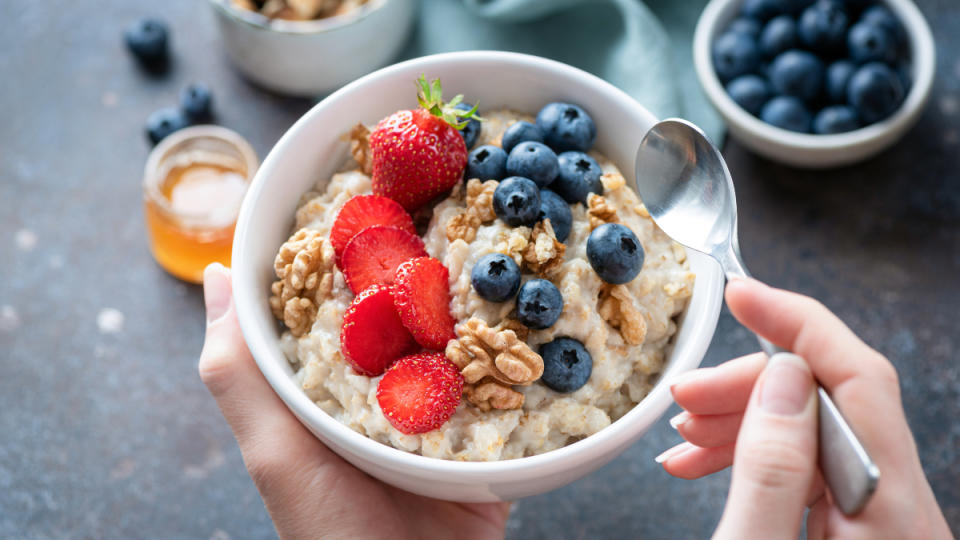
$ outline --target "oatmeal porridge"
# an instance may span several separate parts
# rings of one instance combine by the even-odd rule
[[[370,128],[359,127],[351,134],[353,158],[346,167],[305,196],[295,216],[295,233],[278,253],[271,302],[275,315],[286,325],[280,342],[301,388],[325,413],[367,437],[402,450],[441,459],[480,461],[512,459],[547,452],[592,435],[619,418],[645,397],[662,371],[678,323],[692,293],[695,276],[689,267],[684,249],[659,230],[616,166],[599,152],[588,152],[600,168],[601,194],[589,193],[583,201],[570,203],[569,232],[556,230],[550,219],[540,219],[531,225],[511,225],[499,216],[511,211],[495,205],[496,180],[468,177],[426,211],[414,212],[423,245],[412,246],[441,262],[448,272],[449,310],[455,333],[444,347],[432,347],[445,355],[462,377],[462,395],[451,406],[452,415],[438,427],[421,433],[403,432],[382,410],[382,379],[391,375],[362,375],[346,357],[341,339],[347,313],[355,301],[356,278],[346,276],[338,266],[347,256],[331,241],[339,210],[352,198],[373,193]],[[559,317],[545,326],[523,318],[521,301],[491,301],[479,292],[475,269],[489,254],[502,254],[499,264],[522,270],[520,295],[537,285],[558,290],[562,299]],[[587,247],[595,230],[608,224],[629,228],[641,246],[639,272],[629,279],[601,279]],[[545,345],[568,337],[592,363],[585,372],[561,374],[582,379],[571,387],[561,387],[571,379],[545,384],[555,362],[545,353]],[[501,147],[506,129],[517,122],[534,122],[534,117],[508,110],[484,111],[474,147]],[[420,349],[407,344],[396,346],[410,354]]]

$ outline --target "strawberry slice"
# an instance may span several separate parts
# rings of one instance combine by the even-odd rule
[[[373,285],[358,294],[345,312],[340,337],[341,350],[346,359],[357,372],[363,375],[374,376],[380,375],[397,359],[418,349],[416,342],[403,325],[396,313],[391,289],[385,286]]]
[[[410,216],[400,204],[386,197],[375,195],[358,195],[348,200],[339,211],[330,232],[330,241],[334,248],[338,263],[343,251],[349,241],[359,232],[372,225],[388,225],[402,229],[412,234],[416,234],[413,222]]]
[[[358,293],[373,284],[389,285],[394,282],[397,267],[402,263],[413,258],[426,256],[423,241],[416,235],[396,227],[383,225],[375,225],[366,228],[355,235],[347,244],[342,254],[341,265],[347,283],[353,292]]]
[[[448,341],[456,338],[454,331],[455,320],[450,313],[449,271],[439,260],[429,257],[421,257],[404,262],[397,268],[394,293],[395,304],[401,320],[419,344],[426,348],[437,350],[444,350]]]
[[[384,415],[395,428],[406,434],[416,434],[428,432],[441,427],[454,413],[460,402],[463,388],[463,379],[457,367],[441,353],[421,353],[400,358],[387,371],[378,384],[377,391],[377,400]]]

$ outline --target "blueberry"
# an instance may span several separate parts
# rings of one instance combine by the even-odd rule
[[[797,97],[808,102],[817,97],[821,89],[825,69],[821,60],[811,53],[806,51],[793,49],[785,52],[776,57],[770,65],[768,72],[771,84],[776,93],[784,95]]]
[[[761,110],[764,104],[771,96],[771,91],[769,83],[763,78],[759,76],[750,74],[740,76],[728,83],[726,89],[731,98],[744,109],[755,116],[759,116]]]
[[[506,176],[506,169],[507,153],[502,149],[492,145],[483,145],[476,148],[469,153],[464,176],[465,180],[473,179],[488,180],[492,179],[499,180]]]
[[[493,205],[496,215],[510,226],[527,226],[532,225],[539,219],[540,207],[541,202],[537,185],[530,179],[516,176],[512,176],[505,179],[499,183],[494,192]]]
[[[834,54],[842,51],[845,42],[848,18],[841,4],[831,0],[821,0],[803,11],[798,24],[798,32],[801,43],[815,52],[826,54]]]
[[[856,70],[857,66],[848,60],[839,60],[829,65],[826,71],[825,89],[830,101],[834,103],[846,103],[846,89],[850,78]]]
[[[788,15],[780,15],[770,20],[764,27],[760,35],[758,42],[760,53],[767,58],[772,58],[789,49],[794,48],[797,44],[797,33],[796,22],[794,18]]]
[[[509,153],[516,145],[522,142],[531,141],[543,143],[544,139],[542,131],[535,124],[525,121],[519,121],[512,124],[504,131],[501,141],[501,146],[503,150]]]
[[[815,115],[813,122],[813,132],[817,134],[833,134],[856,130],[859,126],[856,113],[853,108],[846,105],[832,105],[824,108]]]
[[[741,33],[756,39],[761,32],[762,24],[759,20],[751,17],[742,16],[733,20],[727,28],[727,32]]]
[[[645,256],[643,246],[633,232],[625,226],[617,223],[606,223],[593,230],[588,238],[586,250],[588,260],[599,277],[606,282],[616,284],[624,284],[635,278],[642,268]]]
[[[540,190],[540,196],[541,202],[539,219],[549,218],[552,227],[558,241],[564,242],[568,237],[572,227],[572,213],[570,207],[566,201],[553,191],[544,188]]]
[[[760,116],[763,121],[774,126],[787,130],[805,133],[810,132],[811,114],[799,99],[789,96],[778,96],[765,103]]]
[[[778,15],[785,13],[789,10],[790,1],[786,0],[745,0],[741,7],[741,15],[764,21],[768,20]]]
[[[176,131],[190,125],[190,121],[182,111],[173,107],[168,107],[156,111],[149,116],[146,123],[146,133],[148,138],[152,144],[157,144],[167,136]]]
[[[523,284],[519,290],[517,297],[517,317],[520,322],[531,329],[544,329],[553,325],[560,317],[563,307],[563,299],[561,293],[553,283],[544,279],[532,279]]]
[[[539,111],[536,118],[536,124],[543,133],[544,142],[557,152],[572,150],[586,151],[593,145],[597,133],[595,123],[589,114],[579,106],[567,103],[554,102],[548,104]]]
[[[465,145],[468,149],[472,148],[478,138],[481,128],[479,120],[471,117],[460,131],[460,132],[464,139]],[[465,111],[469,111],[473,109],[473,105],[461,102],[455,106],[455,109]]]
[[[521,276],[520,268],[512,258],[500,253],[491,253],[480,258],[471,271],[471,282],[478,295],[486,300],[493,302],[503,302],[513,297],[517,292],[520,286]]]
[[[712,59],[716,73],[722,82],[726,82],[738,76],[756,71],[760,63],[760,56],[756,42],[751,37],[740,33],[726,32],[714,42],[712,50]]]
[[[860,21],[877,25],[886,29],[894,39],[897,46],[903,48],[906,43],[906,34],[903,26],[897,18],[889,8],[883,5],[878,4],[866,9],[861,15]]]
[[[192,123],[202,123],[211,120],[213,115],[212,110],[212,94],[210,90],[206,85],[199,83],[195,83],[189,85],[182,89],[179,96],[180,108]]]
[[[589,380],[592,370],[592,357],[581,342],[569,337],[559,337],[550,342],[541,345],[538,352],[543,358],[544,369],[540,380],[548,387],[558,392],[572,392],[580,388]]]
[[[166,23],[158,19],[149,18],[138,21],[127,27],[124,33],[124,39],[127,47],[142,65],[149,67],[155,67],[166,64],[168,57],[168,46],[169,32]]]
[[[542,143],[531,141],[525,141],[517,145],[509,152],[506,162],[506,173],[512,176],[519,176],[531,179],[540,187],[544,187],[550,184],[557,176],[559,168],[557,155],[549,147]]]
[[[849,81],[847,89],[848,103],[854,107],[862,123],[869,124],[882,120],[894,112],[902,102],[905,93],[902,82],[897,73],[885,64],[878,62],[870,62],[858,68]]]
[[[603,172],[596,160],[583,152],[570,151],[562,153],[558,156],[559,168],[559,174],[551,187],[555,191],[569,203],[580,202],[586,204],[587,197],[590,192],[602,194],[603,190],[601,179]]]
[[[847,40],[848,53],[853,62],[863,63],[874,61],[892,62],[896,60],[897,54],[895,39],[884,27],[868,22],[858,22],[851,27],[848,33]]]

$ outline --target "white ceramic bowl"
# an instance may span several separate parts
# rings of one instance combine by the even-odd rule
[[[743,0],[711,0],[701,15],[695,31],[693,48],[695,69],[700,82],[708,98],[727,123],[730,133],[740,142],[751,150],[772,160],[803,168],[826,168],[851,164],[873,156],[896,142],[918,119],[929,97],[934,76],[935,52],[932,32],[919,10],[911,0],[882,0],[901,21],[907,33],[912,61],[912,86],[901,107],[887,119],[850,132],[830,135],[817,135],[797,133],[769,125],[744,110],[730,98],[716,74],[712,64],[711,45],[737,15]]]
[[[430,78],[440,77],[448,95],[462,93],[485,108],[507,107],[533,112],[552,100],[574,101],[589,110],[598,125],[597,147],[629,175],[634,169],[634,155],[644,134],[655,122],[655,118],[631,97],[595,76],[562,64],[536,57],[510,53],[477,51],[445,54],[420,58],[385,68],[344,87],[315,106],[284,135],[264,161],[250,187],[238,219],[233,250],[234,295],[245,338],[264,376],[296,416],[320,439],[340,455],[370,475],[408,491],[432,497],[460,501],[508,500],[545,492],[575,480],[610,461],[652,426],[672,402],[665,379],[698,366],[711,340],[718,319],[724,279],[716,262],[692,251],[688,256],[697,277],[691,302],[680,327],[664,376],[649,395],[629,413],[598,433],[566,447],[532,457],[496,462],[457,462],[419,456],[378,443],[354,431],[327,415],[305,396],[292,379],[293,371],[279,348],[279,330],[267,303],[275,253],[290,233],[297,200],[320,179],[328,178],[347,157],[347,143],[340,137],[359,121],[369,125],[398,110],[415,106],[414,80],[423,72]]]
[[[331,91],[386,64],[396,57],[410,33],[417,9],[417,0],[370,0],[367,4],[351,13],[313,21],[270,20],[258,14],[234,6],[231,0],[208,0],[214,13],[225,50],[231,61],[243,75],[258,85],[279,93],[311,97]]]

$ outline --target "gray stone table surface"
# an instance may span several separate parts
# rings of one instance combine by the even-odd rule
[[[169,277],[153,263],[146,246],[141,203],[141,171],[149,149],[141,127],[150,111],[175,103],[178,90],[189,81],[204,81],[214,89],[218,122],[245,134],[263,158],[276,140],[313,102],[276,97],[244,82],[227,65],[205,2],[184,0],[86,2],[9,0],[0,2],[0,200],[0,538],[271,538],[275,533],[226,425],[195,373],[204,330],[201,290]],[[960,226],[960,4],[952,0],[919,1],[934,30],[938,48],[938,78],[930,104],[918,125],[887,153],[857,166],[829,172],[796,171],[758,158],[731,140],[724,149],[739,192],[743,254],[758,278],[820,298],[869,343],[890,357],[901,374],[903,400],[927,475],[955,533],[960,533],[960,323]],[[507,526],[509,538],[706,538],[720,517],[729,478],[726,472],[695,482],[672,479],[653,463],[653,456],[679,440],[664,419],[629,450],[596,473],[552,493],[519,501]],[[160,14],[172,24],[175,62],[169,76],[152,79],[137,69],[120,43],[124,25],[146,14]],[[755,340],[724,311],[704,364],[711,365],[756,350]]]

